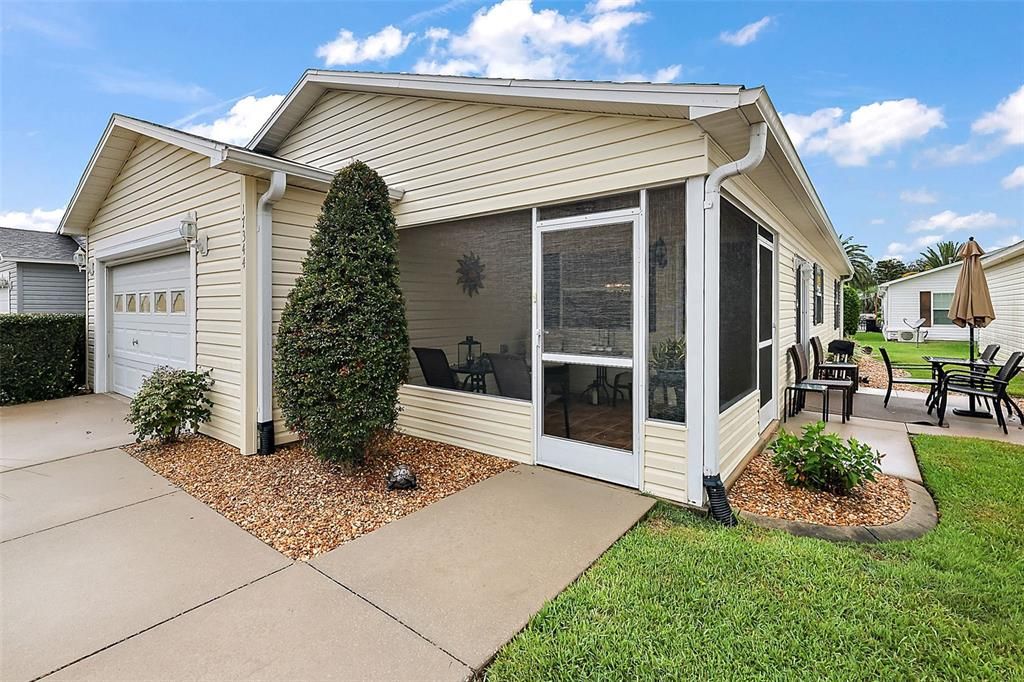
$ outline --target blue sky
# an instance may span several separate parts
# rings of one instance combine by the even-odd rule
[[[1023,238],[1024,229],[1024,3],[700,3],[593,0],[583,3],[515,0],[450,2],[222,3],[0,3],[0,115],[0,225],[46,228],[56,224],[111,113],[119,112],[243,144],[306,68],[434,72],[513,77],[664,80],[765,85],[781,113],[837,229],[867,244],[874,257],[897,255],[911,260],[925,246],[944,238],[964,239],[972,233],[987,248]]]

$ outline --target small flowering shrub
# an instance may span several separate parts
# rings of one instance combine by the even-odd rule
[[[782,430],[772,445],[773,455],[772,462],[780,471],[788,484],[838,494],[847,494],[855,488],[869,481],[875,481],[880,469],[880,454],[868,445],[853,438],[845,440],[836,435],[824,432],[825,424],[821,421],[804,427],[802,435],[795,435]]]
[[[164,443],[174,442],[182,433],[194,433],[204,423],[210,420],[212,403],[206,395],[213,383],[209,370],[200,372],[159,366],[144,382],[131,402],[126,420],[132,424],[137,443],[149,438],[157,438]]]

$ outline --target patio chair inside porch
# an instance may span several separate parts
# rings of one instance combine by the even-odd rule
[[[532,395],[532,382],[531,371],[524,357],[510,354],[490,353],[486,354],[494,373],[494,378],[499,395],[510,398],[530,400]],[[564,420],[565,437],[570,437],[569,396],[570,395],[568,365],[545,366],[544,399],[545,408],[555,402],[561,402]],[[553,388],[560,388],[559,392],[555,392]]]
[[[431,387],[455,390],[459,390],[461,387],[448,361],[446,353],[443,349],[414,347],[413,349],[427,385]]]

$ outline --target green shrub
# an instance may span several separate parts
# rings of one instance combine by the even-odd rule
[[[209,370],[200,372],[159,366],[143,383],[131,402],[126,420],[132,424],[137,443],[148,438],[157,438],[164,443],[173,442],[183,433],[195,433],[200,425],[210,420],[212,403],[206,395],[213,383]]]
[[[659,343],[652,349],[651,362],[651,370],[684,370],[686,365],[686,341],[684,337],[668,338]]]
[[[852,287],[847,285],[843,289],[843,328],[844,336],[849,337],[853,337],[856,333],[858,328],[861,311],[861,303],[859,293]]]
[[[361,462],[369,447],[394,427],[398,412],[398,390],[408,373],[409,345],[404,303],[399,281],[396,223],[390,205],[387,187],[381,177],[364,163],[355,162],[337,173],[323,205],[300,276],[289,296],[283,313],[275,350],[275,386],[286,424],[305,439],[306,445],[321,458],[334,461]]]
[[[85,315],[65,314],[34,314],[0,314],[0,404],[11,404],[65,397],[73,394],[85,384]]]
[[[880,469],[880,456],[872,447],[853,438],[846,441],[834,434],[824,433],[825,424],[821,421],[804,426],[802,437],[782,431],[772,445],[773,463],[780,471],[788,484],[839,494],[845,494],[868,481],[875,481]]]

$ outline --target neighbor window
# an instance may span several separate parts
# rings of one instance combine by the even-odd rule
[[[720,409],[724,410],[757,388],[757,299],[758,291],[757,272],[757,225],[751,218],[727,201],[721,203],[720,234],[720,329],[719,337]]]
[[[818,265],[814,263],[813,276],[813,324],[822,324],[824,319],[824,273],[822,268]]]
[[[409,384],[476,392],[530,401],[532,395],[528,363],[531,359],[532,296],[531,211],[520,211],[399,230],[398,248],[400,280],[406,306],[411,353]],[[509,373],[500,388],[487,354],[501,354]]]
[[[685,217],[685,185],[676,185],[647,191],[648,205],[648,359],[649,363],[648,414],[650,418],[685,423],[685,368],[686,346],[685,323],[685,276],[686,270]]]
[[[948,314],[951,306],[953,295],[952,293],[932,293],[932,325],[953,325],[953,323],[949,318]]]

